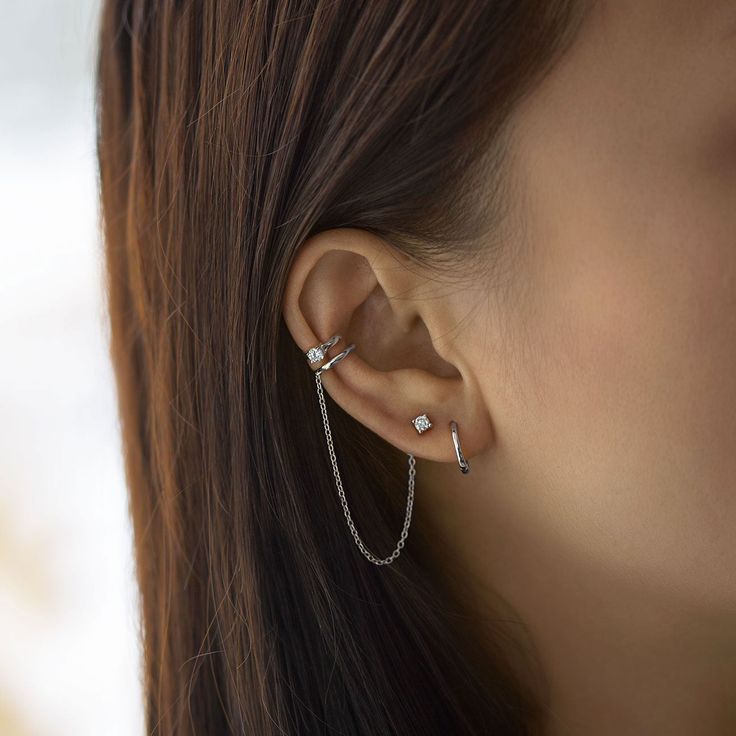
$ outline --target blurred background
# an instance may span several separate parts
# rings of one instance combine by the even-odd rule
[[[94,131],[93,81],[98,2],[90,0],[3,0],[0,30],[0,486],[0,732],[1,736],[143,734],[136,589],[112,375],[108,359],[98,210]]]

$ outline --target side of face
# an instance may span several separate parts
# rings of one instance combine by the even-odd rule
[[[529,547],[570,564],[610,573],[698,605],[736,605],[736,158],[736,8],[729,2],[690,3],[668,0],[601,2],[565,58],[515,112],[512,173],[520,196],[517,217],[522,225],[513,283],[500,315],[488,312],[475,318],[503,326],[504,333],[479,331],[485,338],[466,343],[499,440],[486,468],[496,476],[494,513],[505,518],[508,547],[489,548],[502,579],[507,555]]]
[[[284,297],[284,320],[302,352],[338,333],[358,348],[324,378],[325,389],[346,412],[398,450],[417,456],[418,514],[434,525],[439,557],[490,584],[517,609],[547,617],[553,595],[562,609],[590,604],[594,586],[600,609],[628,599],[617,585],[636,586],[643,595],[709,609],[736,606],[736,240],[736,10],[729,0],[693,4],[684,0],[611,0],[597,3],[573,45],[549,75],[521,103],[513,114],[508,168],[513,215],[507,221],[503,288],[479,268],[464,282],[445,283],[363,228],[338,228],[317,233],[301,245],[291,267]],[[462,447],[473,471],[460,479],[447,425],[456,419]],[[409,419],[428,412],[435,428],[418,435]]]

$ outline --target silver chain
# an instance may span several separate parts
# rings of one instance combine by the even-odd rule
[[[361,539],[354,524],[348,505],[340,476],[328,419],[320,372],[316,371],[316,377],[317,393],[320,406],[328,449],[333,469],[333,473],[346,520],[357,545],[361,552],[368,560],[377,565],[384,565],[391,564],[399,555],[407,537],[412,513],[414,496],[415,458],[412,454],[408,454],[409,460],[408,497],[404,524],[400,538],[394,551],[387,557],[382,560],[369,551]]]

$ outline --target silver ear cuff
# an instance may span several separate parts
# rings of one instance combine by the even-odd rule
[[[347,348],[329,360],[315,371],[316,387],[331,464],[343,511],[354,540],[363,555],[371,562],[377,565],[389,565],[399,556],[407,538],[412,514],[415,484],[415,456],[408,452],[408,495],[404,522],[401,534],[394,551],[387,558],[379,558],[368,549],[360,537],[353,521],[341,480],[328,419],[321,374],[331,369],[350,354],[356,347],[351,343]],[[305,354],[311,364],[324,359],[326,351],[342,338],[338,334],[325,342],[308,350]],[[450,423],[453,442],[462,473],[469,473],[469,467],[462,454],[457,435],[457,425],[454,420]],[[420,434],[433,426],[426,414],[422,414],[411,421]]]
[[[350,344],[347,348],[337,355],[332,358],[319,368],[314,374],[319,377],[322,372],[330,369],[350,354],[355,348],[355,344]]]

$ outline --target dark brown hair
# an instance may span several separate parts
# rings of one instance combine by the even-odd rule
[[[292,2],[106,0],[102,14],[98,74],[98,144],[112,355],[116,373],[141,599],[147,729],[150,734],[423,734],[530,734],[539,714],[537,700],[516,681],[500,654],[481,667],[473,656],[470,628],[429,565],[430,541],[418,518],[400,558],[392,566],[374,567],[361,556],[348,532],[334,487],[310,370],[283,323],[281,297],[292,257],[306,237],[331,227],[368,228],[411,257],[447,269],[478,253],[491,265],[501,253],[488,247],[502,220],[504,131],[518,99],[551,67],[579,26],[581,2],[514,0],[448,2],[359,0]],[[405,457],[346,414],[327,397],[337,453],[360,533],[380,556],[391,550],[404,512]]]

